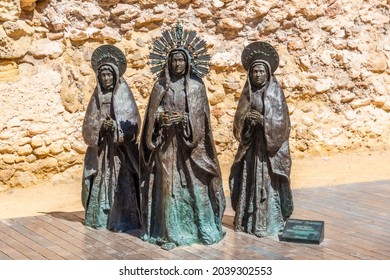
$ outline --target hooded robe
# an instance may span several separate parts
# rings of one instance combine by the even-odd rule
[[[282,89],[276,78],[271,74],[269,63],[262,61],[257,61],[248,69],[253,69],[254,65],[260,63],[266,67],[268,75],[268,82],[261,88],[254,87],[250,77],[250,70],[247,81],[240,98],[234,120],[234,135],[240,144],[232,166],[229,180],[232,206],[235,212],[234,227],[235,231],[242,231],[262,237],[275,234],[284,229],[284,221],[292,214],[293,205],[290,181],[291,160],[289,146],[290,123],[288,109]],[[246,117],[250,109],[258,111],[263,117],[263,123],[252,124]]]
[[[84,140],[88,146],[84,162],[82,197],[82,202],[85,209],[85,225],[98,229],[105,228],[115,231],[126,231],[140,226],[139,207],[139,188],[138,151],[137,138],[140,120],[140,116],[132,93],[125,80],[119,76],[118,68],[112,64],[103,64],[110,67],[114,75],[114,86],[108,93],[104,93],[99,81],[99,75],[97,75],[97,85],[88,105],[83,123],[82,132]],[[114,119],[114,128],[112,132],[103,131],[102,124],[107,117]]]
[[[181,88],[171,85],[168,66],[154,86],[149,101],[145,116],[141,139],[140,156],[142,175],[141,192],[143,225],[145,232],[144,239],[150,242],[159,244],[170,243],[177,245],[189,245],[194,243],[211,244],[218,242],[223,238],[222,218],[225,207],[225,201],[220,171],[210,125],[210,114],[206,90],[202,80],[191,73],[187,52],[181,51],[187,59],[187,68],[184,78],[184,84]],[[164,111],[179,111],[188,118],[185,123],[163,127],[159,121],[159,113]]]

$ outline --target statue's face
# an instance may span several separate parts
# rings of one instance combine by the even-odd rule
[[[108,70],[104,70],[100,72],[100,78],[101,84],[103,88],[107,89],[113,85],[114,81],[114,77],[112,72]]]
[[[184,74],[187,66],[187,62],[185,57],[184,54],[179,52],[180,53],[174,53],[171,58],[171,63],[170,68],[173,75],[179,76]]]
[[[257,86],[262,86],[266,83],[267,79],[267,72],[265,66],[261,64],[257,64],[259,65],[255,65],[252,69],[251,76],[252,74],[252,82]]]

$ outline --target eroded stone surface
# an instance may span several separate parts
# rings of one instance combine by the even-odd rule
[[[210,72],[204,79],[211,107],[211,120],[220,163],[230,165],[237,147],[232,131],[232,124],[238,100],[247,77],[240,63],[241,51],[245,45],[254,40],[264,40],[276,47],[280,57],[280,65],[275,74],[282,85],[289,107],[292,127],[290,141],[293,157],[315,154],[319,155],[364,149],[376,150],[390,145],[390,46],[388,33],[390,3],[381,0],[361,1],[340,0],[330,4],[326,0],[307,1],[281,1],[179,0],[175,1],[143,0],[66,1],[4,0],[0,2],[0,129],[0,181],[9,186],[22,186],[36,182],[81,165],[86,148],[80,133],[85,110],[96,83],[95,75],[90,66],[91,54],[96,47],[105,43],[115,44],[125,52],[129,67],[124,76],[132,89],[142,116],[144,112],[154,78],[150,73],[148,64],[149,42],[153,37],[161,35],[161,27],[173,26],[179,18],[186,29],[195,29],[206,41],[211,57]],[[22,175],[27,176],[25,181],[21,181]]]

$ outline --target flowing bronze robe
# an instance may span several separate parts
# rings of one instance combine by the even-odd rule
[[[82,202],[85,209],[85,225],[95,228],[107,228],[114,231],[126,231],[140,226],[139,207],[139,172],[137,134],[139,130],[140,116],[132,92],[123,78],[115,78],[114,87],[112,94],[110,116],[115,122],[115,130],[111,133],[104,133],[102,129],[102,123],[105,118],[102,114],[102,90],[98,82],[87,108],[82,130],[84,141],[88,146],[85,158],[84,165],[82,196]],[[109,64],[115,71],[116,77],[119,75],[117,67]]]
[[[269,80],[263,93],[262,101],[263,111],[263,123],[254,125],[246,120],[247,112],[255,107],[250,78],[246,84],[240,98],[234,120],[234,135],[240,143],[231,171],[229,180],[230,184],[232,206],[235,211],[234,227],[236,231],[244,231],[261,237],[275,234],[283,229],[285,220],[292,214],[293,208],[292,195],[290,185],[290,178],[291,160],[289,146],[290,123],[288,110],[283,92],[280,85],[274,76],[269,72]]]
[[[188,74],[185,78],[185,111],[188,115],[188,124],[184,127],[161,127],[158,121],[158,113],[161,109],[162,102],[169,89],[169,78],[162,77],[155,84],[151,94],[144,121],[144,125],[141,138],[140,157],[143,180],[141,184],[143,225],[145,232],[144,239],[156,244],[173,243],[177,245],[189,245],[195,243],[212,244],[221,240],[225,234],[222,228],[222,218],[225,207],[225,199],[222,186],[221,175],[210,126],[210,114],[205,87],[201,79]]]

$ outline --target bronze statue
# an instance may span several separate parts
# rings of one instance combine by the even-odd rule
[[[83,138],[88,147],[85,158],[84,165],[82,196],[82,202],[85,209],[85,225],[96,229],[105,228],[114,231],[124,231],[140,227],[139,202],[139,176],[138,147],[137,138],[139,131],[140,116],[132,93],[122,76],[126,69],[126,59],[121,50],[111,45],[103,45],[95,50],[91,59],[92,67],[96,74],[97,84],[87,108],[82,129]]]
[[[278,68],[279,59],[276,50],[266,42],[254,42],[245,47],[242,56],[242,62],[245,69],[248,73],[248,78],[239,100],[234,120],[234,134],[239,143],[239,147],[231,170],[229,182],[230,186],[232,207],[235,211],[234,226],[235,231],[242,231],[262,237],[276,234],[283,230],[286,219],[292,214],[293,204],[289,178],[291,166],[291,160],[289,146],[290,123],[288,109],[283,91],[273,72]]]
[[[188,32],[183,30],[179,24],[170,32],[164,31],[162,37],[154,40],[151,56],[153,66],[151,70],[159,75],[151,93],[144,121],[141,139],[140,156],[142,175],[141,191],[142,197],[142,214],[145,233],[142,238],[151,243],[161,245],[163,249],[169,250],[181,245],[190,245],[194,243],[211,244],[219,242],[224,236],[224,232],[222,228],[222,219],[225,206],[225,201],[220,171],[210,125],[210,115],[205,86],[201,78],[207,71],[207,63],[210,58],[205,47],[205,42],[197,37],[194,31]]]

